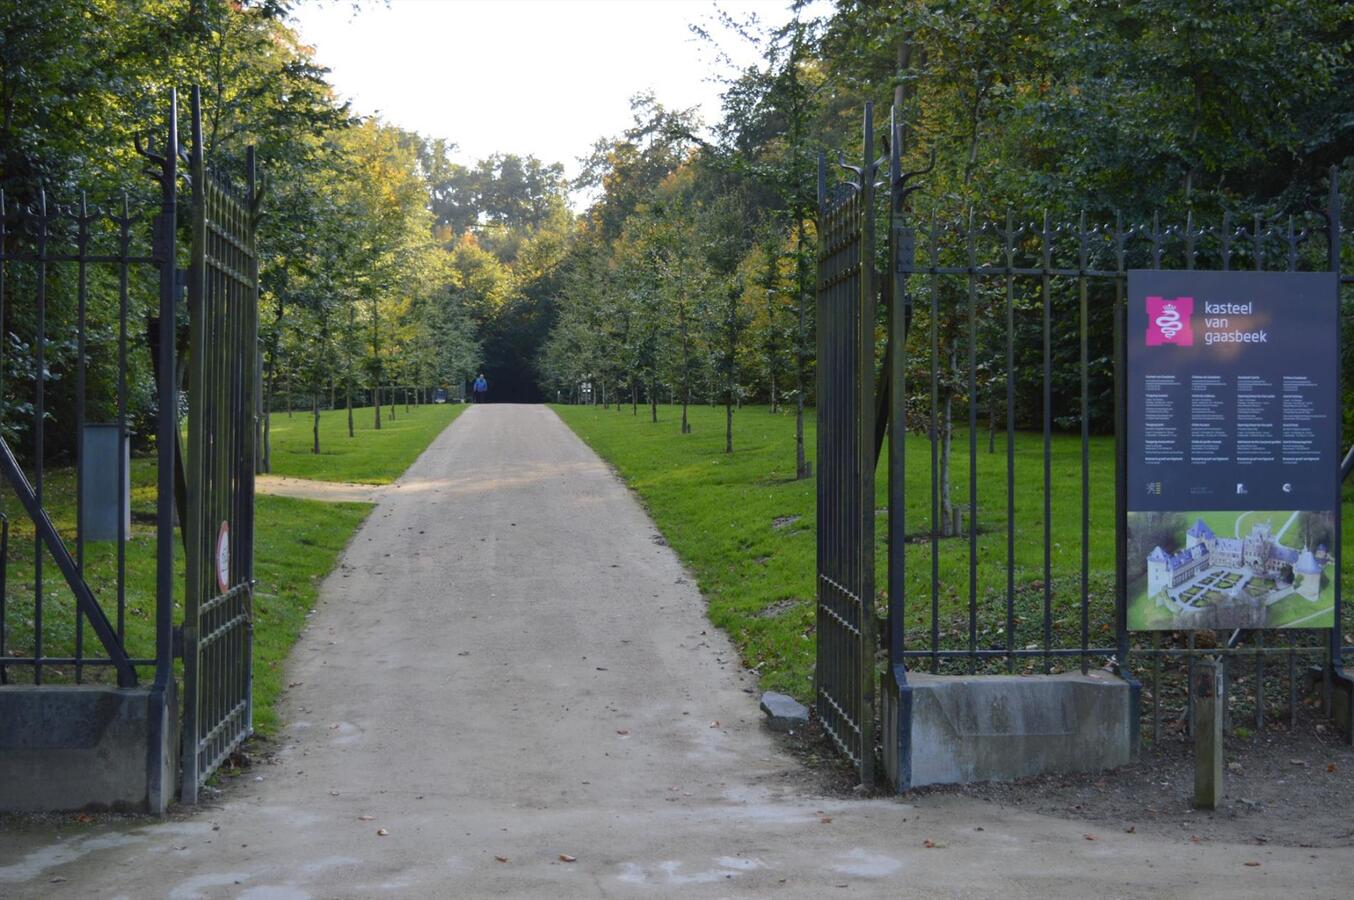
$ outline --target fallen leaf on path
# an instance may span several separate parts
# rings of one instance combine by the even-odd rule
[[[358,821],[370,821],[374,820],[374,817],[370,815],[362,815],[358,817]]]
[[[928,849],[932,849],[936,847],[936,845],[934,841],[930,839],[923,840],[923,846]]]
[[[820,819],[820,823],[825,824],[830,824],[832,821],[832,817],[828,816],[822,816]]]
[[[1197,835],[1190,835],[1190,842],[1196,844],[1201,843],[1201,838]]]
[[[389,834],[388,830],[384,828],[379,828],[376,833],[379,836],[386,836]]]
[[[627,736],[631,733],[626,729],[617,729],[616,732],[619,735],[623,736]]]
[[[507,856],[496,855],[495,860],[501,863],[506,863],[510,860]]]
[[[561,862],[570,863],[576,862],[576,857],[571,855],[563,853],[559,855],[559,859]]]
[[[1094,841],[1098,840],[1097,836],[1093,834],[1088,833],[1084,834],[1085,841]]]
[[[1329,763],[1326,768],[1327,773],[1335,773],[1337,770],[1337,765],[1334,763]]]
[[[1247,861],[1243,864],[1248,867],[1260,867],[1262,862],[1251,860],[1253,861]]]
[[[1125,829],[1126,833],[1132,834],[1136,832],[1136,826],[1131,825]]]
[[[710,722],[710,728],[716,728],[720,727],[720,722],[717,720]]]

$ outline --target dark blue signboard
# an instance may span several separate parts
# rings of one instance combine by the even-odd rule
[[[1338,514],[1339,422],[1337,277],[1332,273],[1230,272],[1142,270],[1128,273],[1127,493],[1130,628],[1142,630],[1193,628],[1332,627],[1336,565],[1335,518]]]

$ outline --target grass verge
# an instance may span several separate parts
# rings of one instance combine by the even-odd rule
[[[372,507],[366,503],[331,503],[261,495],[256,498],[255,723],[261,734],[271,734],[278,724],[273,706],[281,690],[283,662],[316,599],[320,579],[332,569],[340,552]],[[134,459],[132,466],[132,526],[125,554],[125,606],[121,620],[126,646],[134,659],[154,656],[155,562],[155,467],[150,459]],[[5,652],[11,656],[31,656],[35,648],[33,526],[12,496],[4,496],[3,507],[11,526],[7,571]],[[77,640],[73,597],[49,556],[44,555],[42,650],[45,657],[73,656]],[[118,558],[114,541],[87,542],[84,557],[86,579],[116,627],[119,619],[117,610]],[[69,538],[75,533],[75,488],[72,468],[50,470],[45,477],[45,507],[73,553],[77,550]],[[47,683],[70,683],[77,675],[73,666],[46,666],[42,674]],[[176,622],[182,619],[181,594],[184,582],[182,544],[176,541]],[[110,670],[87,666],[80,675],[86,684],[112,681]],[[105,655],[87,624],[82,635],[86,655]],[[11,683],[32,683],[31,668],[14,668],[9,671]],[[143,680],[152,677],[152,669],[140,670]]]
[[[389,406],[382,408],[382,428],[374,428],[374,413],[371,407],[354,409],[354,437],[348,437],[346,409],[326,410],[320,413],[320,454],[313,453],[313,417],[308,411],[270,414],[271,474],[313,480],[387,485],[400,476],[441,432],[467,407],[463,404],[448,403],[408,407],[397,405],[392,419]]]
[[[708,602],[712,621],[731,635],[748,665],[760,673],[763,687],[811,699],[814,658],[816,535],[814,480],[794,481],[794,420],[791,414],[770,414],[766,407],[744,407],[735,414],[733,455],[724,454],[724,408],[692,407],[693,434],[678,434],[679,409],[660,406],[658,423],[651,423],[647,412],[557,405],[555,410],[576,433],[615,468],[640,497],[669,543],[692,570]],[[955,504],[967,506],[972,458],[977,491],[976,533],[965,516],[963,536],[937,540],[934,555],[929,537],[932,510],[930,445],[924,436],[910,436],[906,448],[906,636],[909,649],[967,648],[970,614],[976,623],[978,647],[998,650],[1007,644],[1008,599],[1014,627],[1012,647],[1043,647],[1043,607],[1047,585],[1052,646],[1079,646],[1082,623],[1082,473],[1079,435],[1053,435],[1049,447],[1049,516],[1046,540],[1044,520],[1044,442],[1041,434],[1017,433],[1013,446],[1015,467],[1008,473],[1004,433],[975,435],[971,457],[968,433],[956,432],[951,474]],[[1112,439],[1095,436],[1089,446],[1086,560],[1087,627],[1092,647],[1114,645],[1114,463]],[[886,610],[887,476],[882,464],[876,477],[877,609]],[[814,458],[816,431],[811,417],[805,424],[809,458]],[[1354,544],[1347,528],[1344,560]],[[1354,511],[1349,492],[1345,495],[1346,515]]]

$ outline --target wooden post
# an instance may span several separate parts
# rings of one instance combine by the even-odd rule
[[[1225,700],[1223,692],[1222,667],[1220,660],[1208,658],[1195,665],[1195,785],[1194,804],[1196,808],[1210,810],[1217,808],[1223,796],[1223,725]]]

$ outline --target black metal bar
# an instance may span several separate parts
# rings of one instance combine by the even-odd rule
[[[977,619],[978,585],[977,564],[978,553],[977,492],[977,416],[978,400],[976,380],[977,358],[977,280],[971,276],[968,281],[969,315],[968,353],[969,465],[969,650],[976,653],[978,624]],[[976,265],[976,249],[972,210],[970,211],[967,239],[969,264]],[[976,672],[977,657],[973,656],[970,663],[970,672]]]
[[[122,195],[122,215],[118,222],[120,252],[124,259],[119,268],[117,418],[117,495],[116,571],[115,592],[120,618],[126,615],[126,555],[128,508],[129,461],[125,449],[128,443],[127,415],[128,409],[128,343],[129,289],[129,251],[131,239],[131,218],[126,191]]]
[[[0,659],[0,669],[9,666],[18,666],[31,667],[39,663],[46,666],[73,666],[78,663],[86,667],[112,667],[117,665],[117,661],[111,659],[94,657],[56,656],[46,656],[38,658],[30,656],[20,657],[11,656]],[[129,664],[135,668],[146,667],[154,665],[154,659],[128,658]]]
[[[1327,651],[1326,645],[1293,648],[1293,650],[1271,647],[1262,650],[1251,647],[1230,648],[1221,655],[1218,648],[1199,648],[1194,650],[1178,647],[1161,646],[1156,653],[1142,651],[1151,658],[1178,659],[1224,656],[1231,659],[1251,658],[1259,653],[1272,657],[1285,656],[1290,652],[1304,656],[1324,655]],[[1056,647],[1051,649],[1047,655],[1057,658],[1073,659],[1082,655],[1081,647]],[[1109,661],[1116,657],[1117,646],[1092,646],[1085,651],[1092,656],[1101,657]],[[1035,647],[1028,649],[1022,648],[1011,651],[1010,655],[1023,659],[1039,659],[1046,655],[1042,648]],[[967,649],[939,651],[936,655],[943,660],[966,660],[971,655]],[[980,649],[976,652],[979,659],[1002,658],[1008,654],[1005,649]],[[932,655],[930,649],[915,649],[904,652],[907,658],[928,658]]]
[[[939,647],[940,639],[939,616],[939,543],[941,510],[939,503],[939,456],[937,420],[939,413],[939,392],[938,371],[939,367],[938,338],[939,285],[937,276],[931,276],[930,347],[931,402],[929,432],[931,463],[930,471],[931,485],[930,547],[931,577],[931,627],[930,644],[932,651],[932,674],[939,672]],[[930,230],[931,258],[934,265],[939,256],[939,238],[936,223],[932,217]]]
[[[1125,372],[1127,340],[1127,327],[1125,247],[1126,238],[1120,214],[1116,213],[1113,240],[1117,274],[1114,280],[1115,289],[1114,322],[1115,470],[1115,621],[1118,663],[1122,674],[1129,674],[1130,639],[1127,616],[1127,485],[1126,481],[1127,457],[1128,386]]]
[[[888,659],[890,670],[902,663],[905,649],[906,617],[906,374],[908,361],[906,300],[907,282],[902,270],[904,263],[911,263],[915,250],[915,237],[904,221],[904,202],[901,157],[902,124],[897,120],[901,110],[894,108],[891,123],[890,211],[891,215],[890,276],[893,286],[889,314],[889,400],[888,432],[889,446],[888,491]],[[894,737],[886,733],[882,738],[886,746]]]
[[[1089,368],[1089,331],[1087,282],[1085,274],[1078,277],[1079,301],[1080,363],[1081,472],[1081,575],[1080,579],[1081,645],[1084,651],[1089,644],[1089,582],[1090,560],[1089,534],[1090,516],[1090,462],[1089,455],[1090,433]],[[1084,271],[1088,262],[1088,249],[1085,211],[1081,211],[1078,230],[1078,266]],[[1088,662],[1084,653],[1081,659],[1081,673],[1087,674]]]
[[[47,204],[45,188],[39,190],[39,230],[37,242],[37,272],[34,349],[35,359],[34,414],[33,438],[34,442],[34,503],[40,510],[43,503],[45,456],[45,385],[47,373],[45,356],[46,336],[45,332],[47,263],[45,258],[48,236]],[[41,534],[35,528],[34,543],[34,656],[41,660],[44,641],[44,578]],[[42,664],[34,665],[34,685],[42,684]]]
[[[1013,272],[1014,268],[1015,238],[1012,213],[1007,209],[1004,237],[1007,274],[1005,280],[1006,344],[1006,462],[1007,524],[1006,643],[1008,672],[1014,673],[1015,665],[1016,630],[1014,605],[1015,597],[1015,419],[1014,346],[1015,336]]]
[[[1052,408],[1052,353],[1051,320],[1052,315],[1051,280],[1048,271],[1051,267],[1053,233],[1050,227],[1049,213],[1045,209],[1041,237],[1041,254],[1044,271],[1041,277],[1042,292],[1043,380],[1043,401],[1042,406],[1043,426],[1043,646],[1046,651],[1052,648],[1053,638],[1052,630],[1051,503],[1052,477],[1051,464]],[[1043,670],[1047,674],[1051,669],[1051,661],[1046,655]]]
[[[7,661],[7,598],[9,527],[8,515],[0,511],[0,685],[8,684]],[[0,195],[0,218],[3,218],[3,197]],[[0,247],[3,246],[4,234],[0,229]],[[0,258],[0,269],[3,269],[3,258]]]
[[[1333,586],[1333,626],[1329,639],[1332,669],[1339,671],[1343,669],[1343,611],[1342,588],[1344,566],[1342,536],[1342,493],[1343,471],[1336,474],[1334,489],[1336,501],[1333,513],[1334,534],[1333,547],[1341,550],[1336,554],[1337,570]],[[1339,284],[1342,262],[1342,208],[1338,167],[1332,166],[1329,172],[1330,188],[1328,202],[1328,265]],[[1344,374],[1342,356],[1342,329],[1337,328],[1334,336],[1337,344],[1336,355],[1336,385],[1343,385]],[[1336,415],[1334,419],[1337,447],[1343,444],[1342,416]],[[1350,722],[1350,737],[1354,740],[1354,722]],[[1340,302],[1338,286],[1335,299],[1338,310]]]
[[[167,139],[160,172],[161,208],[157,223],[156,257],[160,267],[158,340],[157,431],[156,583],[156,671],[154,684],[157,689],[164,689],[173,675],[174,553],[174,497],[175,493],[174,446],[177,436],[177,413],[178,405],[175,356],[176,218],[176,199],[179,156],[177,93],[171,88],[169,97]]]
[[[77,326],[76,409],[76,463],[75,472],[76,494],[76,512],[75,552],[76,567],[83,579],[85,570],[84,477],[85,445],[86,344],[88,291],[86,255],[89,241],[89,221],[86,196],[82,191],[77,222],[78,273],[77,278]],[[83,669],[78,661],[84,654],[84,617],[77,608],[75,616],[75,680],[78,685],[83,682]],[[115,632],[120,643],[124,642],[124,623],[119,615]]]
[[[874,703],[875,683],[874,660],[877,624],[874,608],[875,560],[875,521],[874,506],[876,455],[874,444],[875,326],[876,300],[874,249],[875,227],[874,188],[877,165],[874,153],[873,106],[867,102],[864,109],[863,164],[860,195],[862,210],[861,238],[859,247],[860,295],[856,326],[858,353],[856,380],[858,394],[859,418],[857,437],[858,494],[857,509],[859,531],[857,552],[859,609],[863,642],[856,646],[855,697],[859,699],[856,711],[860,745],[860,777],[863,784],[874,782]]]

